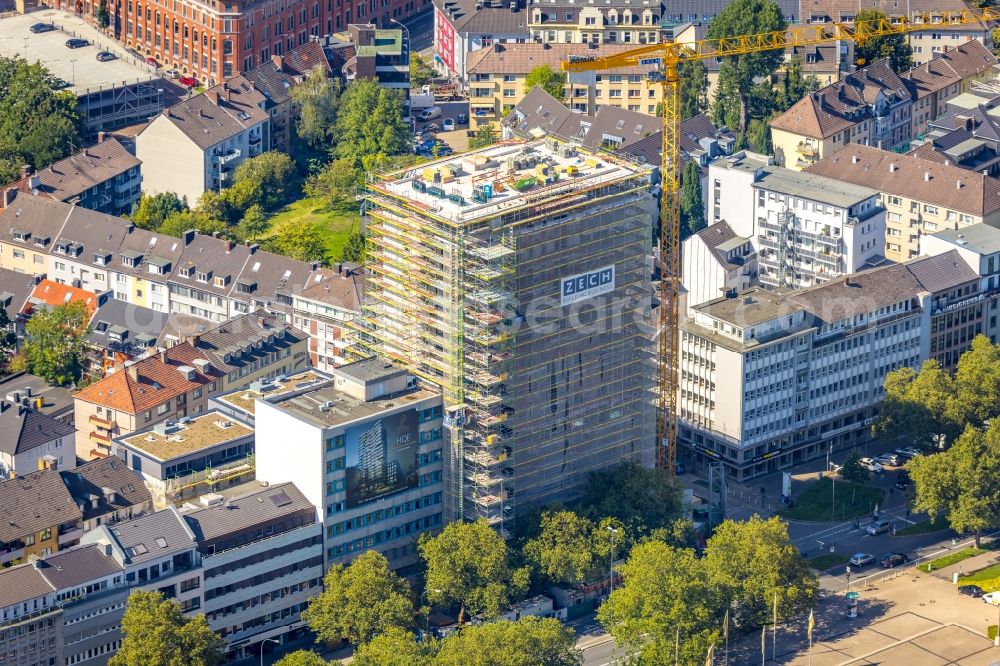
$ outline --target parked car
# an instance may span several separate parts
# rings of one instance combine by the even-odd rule
[[[169,69],[164,72],[165,76],[171,79],[176,79],[180,78],[180,72],[175,69]]]
[[[433,122],[429,122],[424,125],[421,129],[422,132],[437,132],[440,130],[440,126]]]
[[[80,38],[71,38],[65,42],[65,46],[71,49],[75,49],[87,46],[89,44],[88,40]]]
[[[990,592],[982,595],[982,600],[986,603],[993,605],[1000,605],[1000,592]]]
[[[901,447],[895,449],[895,453],[906,458],[911,459],[922,454],[920,451],[912,447]]]
[[[871,472],[878,474],[884,472],[883,466],[871,458],[864,457],[866,458],[861,458],[858,462],[861,467]]]
[[[177,80],[179,84],[189,87],[193,87],[197,86],[197,80],[192,77],[181,77]]]
[[[456,118],[456,122],[460,125],[464,125],[468,123],[468,117],[466,113],[459,113]]]
[[[887,466],[898,466],[900,462],[900,456],[895,453],[883,453],[875,458],[876,461],[881,464]]]
[[[907,489],[910,484],[910,480],[909,476],[904,473],[900,473],[895,481],[893,485],[897,490],[903,491]]]
[[[56,25],[49,23],[37,23],[32,25],[29,29],[31,33],[37,34],[52,31],[56,29]]]
[[[883,568],[888,569],[903,565],[909,561],[909,557],[902,553],[889,553],[882,556],[880,563]]]
[[[874,521],[866,528],[867,535],[876,536],[883,533],[889,532],[891,529],[890,521],[882,520]]]
[[[977,585],[973,585],[963,585],[958,587],[958,591],[960,595],[969,596],[973,598],[981,598],[984,594],[982,588]]]
[[[96,54],[96,59],[101,62],[106,62],[111,61],[117,59],[117,56],[110,52],[106,51],[101,51]]]
[[[61,90],[66,88],[70,86],[70,83],[60,78],[53,78],[49,80],[49,85],[52,90]]]
[[[418,117],[420,120],[425,121],[431,120],[439,117],[442,115],[442,111],[440,107],[435,106],[422,110]]]
[[[146,63],[155,67],[159,69],[160,65],[156,59],[151,56],[144,58],[144,60]]]
[[[442,131],[455,131],[455,123],[454,119],[447,118],[442,121]]]
[[[854,554],[849,560],[849,564],[858,567],[863,567],[875,561],[874,556],[868,553],[859,552]]]
[[[139,60],[144,60],[144,58],[138,51],[133,48],[126,48],[126,52],[133,57]]]

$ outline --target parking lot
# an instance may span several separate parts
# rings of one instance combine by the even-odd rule
[[[442,115],[428,122],[421,122],[417,116],[416,123],[416,131],[419,132],[431,125],[438,128],[434,134],[438,140],[448,145],[453,152],[463,152],[469,149],[469,139],[467,135],[468,125],[468,101],[460,102],[441,102],[436,104],[442,111]],[[454,131],[443,131],[444,119],[450,119],[456,123]],[[464,124],[457,123],[459,114],[465,114],[466,120]]]
[[[11,16],[0,20],[0,55],[8,57],[20,56],[30,62],[41,61],[54,76],[71,84],[67,89],[79,95],[98,90],[119,86],[124,82],[131,83],[155,80],[158,76],[154,68],[129,56],[122,46],[107,38],[72,14],[56,10],[43,10],[24,15]],[[29,27],[36,23],[53,23],[57,30],[38,34],[31,33]],[[74,49],[65,47],[66,40],[74,37],[87,39],[91,45]],[[107,62],[98,62],[95,55],[103,50],[116,54],[117,59]]]

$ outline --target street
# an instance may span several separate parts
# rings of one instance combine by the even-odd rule
[[[427,64],[431,65],[431,59],[433,58],[434,16],[433,10],[429,9],[402,22],[409,32],[411,50],[420,54]]]

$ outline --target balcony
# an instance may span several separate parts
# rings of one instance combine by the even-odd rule
[[[218,165],[225,165],[234,161],[241,157],[242,153],[241,149],[233,149],[224,153],[215,155],[214,158]]]
[[[111,438],[109,434],[105,434],[95,430],[91,431],[89,435],[90,439],[100,445],[104,445],[110,447],[111,443]]]
[[[62,547],[77,541],[83,535],[84,531],[82,525],[80,526],[76,526],[70,529],[66,529],[60,528],[58,538],[58,543],[60,547]]]
[[[89,423],[93,424],[99,428],[106,430],[111,430],[118,424],[113,420],[102,417],[96,414],[91,414],[88,419]]]
[[[815,157],[818,153],[818,149],[810,143],[800,142],[795,149],[797,153],[806,157],[811,158]]]

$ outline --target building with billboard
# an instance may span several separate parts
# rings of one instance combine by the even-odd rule
[[[416,561],[415,538],[421,532],[438,529],[443,525],[443,409],[440,391],[424,387],[402,366],[377,357],[332,369],[332,379],[302,382],[296,390],[258,391],[254,398],[257,480],[272,483],[292,481],[320,511],[324,525],[325,565],[347,562],[366,550],[376,549],[386,555],[393,569],[408,575]],[[246,400],[241,392],[230,402],[235,406]]]
[[[370,183],[367,198],[371,247],[362,316],[355,321],[360,350],[384,355],[443,391],[446,408],[445,493],[448,520],[484,518],[499,529],[509,531],[518,508],[570,501],[582,495],[589,474],[629,460],[652,466],[655,452],[653,393],[656,383],[649,323],[651,295],[648,265],[656,200],[651,195],[651,167],[549,137],[524,143],[505,143],[385,175]]]

